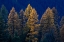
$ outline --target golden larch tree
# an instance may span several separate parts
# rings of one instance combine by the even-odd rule
[[[38,21],[38,16],[36,11],[33,7],[31,14],[30,12],[30,15],[27,21],[27,25],[30,29],[30,33],[26,34],[30,36],[25,39],[27,40],[27,38],[29,39],[28,40],[33,42],[37,42],[38,39],[34,36],[38,34],[37,33],[39,32],[35,31],[35,27]]]
[[[25,10],[24,14],[26,17],[26,19],[28,19],[30,14],[32,10],[32,8],[30,4],[28,4],[27,8]]]

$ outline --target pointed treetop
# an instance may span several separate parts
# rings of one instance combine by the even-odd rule
[[[8,13],[8,11],[4,5],[2,5],[1,8],[0,12],[1,10],[1,12],[4,11],[7,13]]]
[[[22,8],[19,13],[20,13],[24,12]]]
[[[52,9],[53,13],[57,14],[57,10],[54,6]]]
[[[30,6],[30,4],[27,5]]]
[[[6,8],[3,4],[1,7],[2,8]]]
[[[14,6],[13,8],[12,6],[12,10],[15,10]]]
[[[29,4],[28,3],[27,9],[31,8],[32,10],[32,6]]]
[[[48,7],[42,16],[41,21],[43,19],[47,19],[47,17],[55,18],[52,16],[54,16],[52,11],[53,10]]]
[[[15,12],[15,8],[13,6],[10,12]]]
[[[24,12],[22,8],[19,13],[20,13],[20,16],[24,15]]]
[[[44,13],[42,17],[45,17],[46,19],[47,16],[52,14],[52,10],[48,7]]]
[[[46,8],[50,10],[50,7]]]
[[[46,8],[49,9],[50,9],[50,7]]]
[[[1,8],[2,6],[2,8],[6,6],[2,5]]]
[[[48,7],[46,10],[46,12],[50,11],[51,9]]]
[[[52,10],[56,10],[55,6],[54,8],[53,6]]]
[[[53,14],[52,9],[51,9],[48,7],[45,13],[46,14],[52,17],[54,16],[51,14]]]
[[[42,19],[46,19],[46,18],[48,14],[47,14],[51,9],[48,7],[42,16],[41,20]]]
[[[54,6],[52,9],[56,9]]]
[[[28,18],[30,13],[31,13],[32,9],[32,5],[31,7],[29,3],[27,7],[25,10],[24,14],[26,17],[27,18]]]

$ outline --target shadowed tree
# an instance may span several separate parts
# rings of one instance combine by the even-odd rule
[[[20,22],[20,25],[21,31],[20,35],[21,33],[20,38],[21,38],[21,42],[25,42],[25,40],[27,33],[29,30],[29,29],[26,25],[26,20],[25,22],[26,18],[24,14],[24,11],[22,10],[20,10],[20,20],[19,18]]]
[[[54,23],[57,28],[58,28],[58,22],[59,16],[56,8],[54,7],[53,6],[52,11],[54,15]]]
[[[20,22],[22,23],[20,23],[22,30],[24,28],[25,24],[25,20],[24,11],[22,10],[20,10]]]
[[[6,41],[5,36],[5,23],[2,15],[0,11],[0,42],[4,42],[5,41],[6,42],[5,39]]]
[[[57,10],[54,6],[52,9],[52,11],[54,15],[54,23],[57,30],[57,35],[58,33],[57,37],[57,41],[60,42],[60,31],[58,23],[59,17]]]
[[[7,41],[8,37],[8,32],[6,31],[7,27],[7,20],[8,12],[5,6],[3,4],[0,10],[0,41],[3,42],[7,42],[8,40]]]
[[[5,24],[6,26],[7,24],[5,23],[7,23],[8,11],[4,5],[2,5],[1,9],[1,13],[3,17]]]

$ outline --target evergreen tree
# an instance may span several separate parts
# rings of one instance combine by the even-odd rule
[[[3,4],[0,10],[0,41],[3,42],[7,42],[8,40],[7,41],[8,37],[8,32],[6,31],[7,27],[7,20],[8,12],[5,6]]]
[[[4,20],[2,15],[0,11],[0,41],[3,42],[4,42],[5,38],[4,32],[5,26]]]
[[[3,17],[5,24],[6,25],[7,25],[6,22],[7,24],[8,12],[8,11],[4,5],[2,5],[1,9],[1,13]]]
[[[34,36],[38,34],[37,33],[39,32],[35,31],[35,25],[37,24],[38,20],[38,16],[36,10],[33,8],[31,13],[30,14],[29,19],[28,17],[27,25],[30,29],[30,32],[26,35],[30,35],[25,39],[29,41],[28,42],[32,41],[33,42],[37,42],[38,38],[37,40],[37,36]]]

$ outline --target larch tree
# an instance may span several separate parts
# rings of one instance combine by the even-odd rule
[[[51,9],[48,7],[44,14],[43,14],[41,19],[40,22],[40,26],[42,34],[41,42],[45,42],[45,37],[47,40],[47,42],[54,42],[54,40],[56,40],[57,32],[56,33],[56,28],[54,22],[54,15]],[[51,36],[52,34],[53,36],[54,37]],[[50,37],[49,38],[49,36],[50,36]],[[56,39],[54,39],[54,38],[55,38]],[[48,40],[49,39],[51,40]]]
[[[30,14],[29,19],[28,17],[27,25],[30,29],[30,32],[26,35],[30,35],[27,37],[26,36],[26,40],[28,40],[28,42],[32,41],[33,42],[37,42],[38,38],[34,36],[38,34],[37,33],[39,32],[35,31],[35,25],[37,24],[38,20],[38,16],[36,10],[33,8],[31,13]]]
[[[16,11],[15,13],[15,8],[13,6],[12,9],[9,14],[8,19],[8,29],[11,36],[12,37],[14,37],[17,32],[17,36],[20,30],[19,23],[19,17],[17,13]]]
[[[26,21],[28,19],[30,14],[32,10],[32,8],[30,4],[28,4],[27,8],[25,10],[24,14],[26,17]]]

